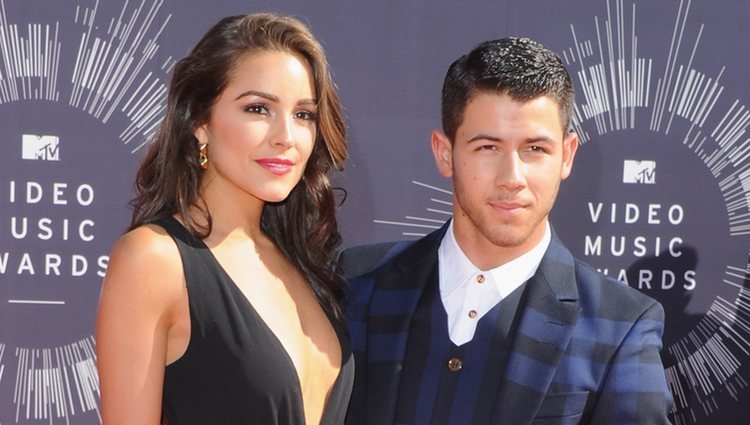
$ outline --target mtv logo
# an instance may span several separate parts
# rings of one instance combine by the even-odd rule
[[[636,160],[624,160],[623,169],[623,183],[648,184],[656,184],[655,177],[656,162],[647,160],[642,161]]]
[[[22,134],[22,159],[33,160],[59,161],[59,137],[52,135],[42,135],[42,136],[27,134]]]

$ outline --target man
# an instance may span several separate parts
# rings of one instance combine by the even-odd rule
[[[557,55],[530,39],[507,38],[480,44],[450,65],[442,91],[443,132],[435,131],[430,142],[438,171],[453,182],[453,219],[437,231],[415,242],[353,248],[342,255],[342,265],[352,284],[348,315],[357,372],[347,422],[352,425],[417,424],[668,424],[666,416],[671,400],[659,354],[663,324],[663,309],[656,301],[599,273],[575,259],[551,231],[548,220],[561,181],[569,176],[578,145],[577,134],[568,131],[573,103],[572,80]]]

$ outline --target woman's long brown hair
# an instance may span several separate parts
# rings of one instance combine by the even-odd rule
[[[339,101],[322,47],[304,24],[293,18],[269,14],[226,17],[210,29],[187,56],[175,65],[169,89],[165,116],[155,140],[142,162],[135,181],[136,195],[131,204],[133,211],[130,229],[177,213],[189,230],[197,237],[204,238],[210,234],[212,227],[210,212],[206,209],[199,191],[203,172],[198,163],[198,144],[193,131],[209,120],[212,106],[226,86],[234,66],[244,54],[256,51],[279,51],[291,53],[305,59],[312,70],[318,104],[317,139],[302,179],[283,202],[265,204],[260,227],[276,244],[281,251],[306,277],[322,305],[341,318],[340,303],[344,295],[344,281],[335,271],[335,253],[341,242],[335,215],[337,204],[328,175],[332,169],[341,169],[347,156],[345,129]],[[192,219],[190,210],[201,211],[203,220]]]

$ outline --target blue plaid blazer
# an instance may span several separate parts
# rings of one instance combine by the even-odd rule
[[[607,277],[575,259],[554,235],[535,275],[528,281],[507,364],[495,366],[505,370],[498,385],[493,407],[481,409],[491,413],[474,424],[639,424],[668,424],[667,413],[672,401],[660,356],[664,314],[661,304],[642,293]],[[429,285],[438,285],[438,280],[429,278],[437,266],[437,250],[448,225],[417,241],[374,245],[351,248],[342,254],[341,265],[351,285],[346,312],[356,364],[355,382],[347,420],[348,425],[393,425],[401,373],[411,321],[423,290]]]

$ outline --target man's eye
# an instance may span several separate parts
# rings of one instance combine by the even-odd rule
[[[533,145],[528,147],[527,146],[527,150],[531,152],[535,152],[542,153],[546,151],[544,148],[540,146]]]

